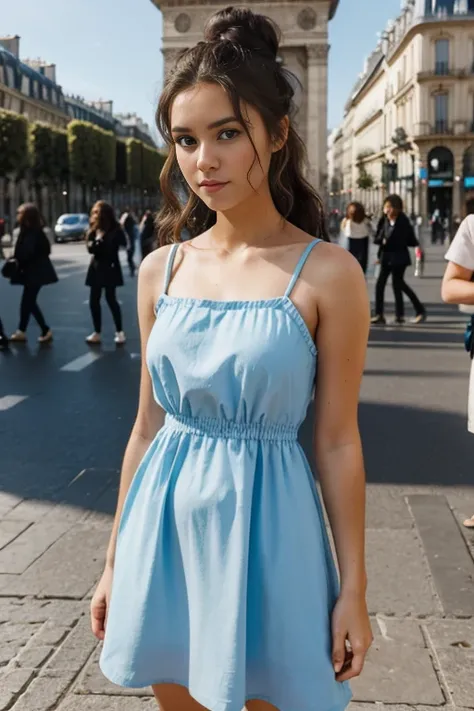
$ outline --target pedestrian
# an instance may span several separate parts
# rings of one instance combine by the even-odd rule
[[[126,207],[120,218],[120,223],[127,239],[127,258],[129,269],[129,273],[131,277],[134,277],[136,266],[134,260],[134,256],[136,244],[136,221],[129,207]]]
[[[358,394],[365,358],[370,312],[362,270],[345,251],[318,238],[325,232],[321,201],[304,177],[303,144],[293,125],[295,80],[279,62],[278,32],[272,21],[245,8],[225,8],[209,18],[202,41],[182,54],[165,82],[156,117],[170,153],[162,177],[164,204],[157,221],[160,245],[140,266],[138,292],[143,364],[138,414],[125,455],[118,507],[101,579],[91,601],[92,629],[104,643],[100,662],[103,673],[118,686],[152,686],[161,711],[247,710],[345,709],[351,694],[346,680],[360,673],[372,636],[365,598],[364,529],[364,467],[357,421]],[[321,485],[336,543],[342,583],[339,587],[314,478],[296,436],[313,392],[318,352],[315,444]],[[175,174],[188,184],[189,198],[183,210],[174,192]],[[190,241],[179,241],[185,222],[191,235]]]
[[[399,195],[389,195],[384,202],[384,217],[379,223],[374,241],[379,247],[378,259],[380,263],[380,269],[376,284],[375,295],[375,314],[371,320],[372,324],[385,324],[384,307],[384,296],[387,280],[391,275],[395,301],[395,324],[401,324],[405,323],[403,293],[409,298],[415,310],[415,317],[411,319],[412,324],[420,324],[426,320],[426,309],[413,290],[404,280],[405,271],[411,263],[409,248],[418,246],[418,242],[411,222],[403,211],[403,203]]]
[[[435,211],[432,219],[431,226],[431,240],[432,246],[440,242],[440,244],[444,244],[445,234],[445,229],[443,223],[440,213]]]
[[[10,280],[12,284],[24,286],[20,306],[20,317],[18,329],[10,337],[10,342],[21,343],[26,342],[27,338],[26,332],[31,314],[35,319],[42,330],[37,342],[44,344],[53,340],[53,332],[47,323],[37,302],[38,297],[41,287],[58,282],[58,278],[50,258],[51,245],[44,231],[44,224],[38,209],[33,203],[24,203],[17,210],[18,234],[13,253],[13,259],[16,265],[16,269]]]
[[[119,223],[116,219],[112,206],[101,199],[93,205],[90,216],[90,229],[86,237],[87,249],[92,256],[86,278],[86,285],[90,287],[90,297],[89,302],[94,328],[94,332],[86,338],[86,342],[91,345],[97,345],[101,343],[102,318],[101,309],[101,302],[102,292],[105,291],[105,298],[112,314],[115,326],[115,335],[114,340],[117,345],[125,344],[126,339],[122,325],[122,314],[116,295],[116,288],[123,285],[123,278],[119,255],[120,246],[126,248],[127,242],[125,235]]]
[[[349,203],[346,212],[346,216],[341,226],[344,237],[348,240],[348,250],[357,260],[360,264],[365,275],[367,270],[369,249],[369,239],[371,232],[371,227],[363,205],[356,201]]]
[[[447,303],[460,305],[461,309],[471,314],[474,314],[474,215],[468,215],[461,224],[445,256],[448,263],[442,283],[442,300]],[[471,365],[468,400],[468,431],[474,434],[474,361],[473,357],[474,349],[471,344],[470,352],[471,356]],[[474,529],[474,515],[463,522],[465,527]]]
[[[154,219],[153,214],[151,210],[146,210],[142,218],[140,225],[140,236],[141,254],[143,259],[152,251],[157,247]]]
[[[2,320],[0,318],[0,350],[4,350],[8,348],[8,346],[9,342],[5,332]]]

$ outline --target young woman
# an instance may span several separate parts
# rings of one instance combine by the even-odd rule
[[[139,272],[138,303],[143,359],[138,415],[125,453],[117,511],[103,574],[91,603],[92,629],[104,643],[100,669],[117,685],[137,687],[152,685],[161,711],[241,711],[244,705],[251,711],[340,711],[351,699],[347,680],[360,674],[372,636],[367,610],[364,553],[364,469],[357,419],[358,396],[368,336],[369,309],[364,275],[352,255],[319,239],[323,223],[322,204],[302,174],[303,146],[293,127],[293,83],[278,58],[277,32],[270,20],[245,9],[227,8],[211,17],[203,41],[183,54],[167,81],[158,106],[158,124],[171,150],[161,178],[164,205],[157,223],[162,247],[146,257]],[[321,485],[335,541],[341,577],[339,586],[312,472],[296,437],[313,392],[317,360],[314,440]],[[178,177],[190,196],[184,210],[174,191]],[[178,242],[185,225],[193,239]]]
[[[352,202],[347,206],[346,216],[341,226],[343,234],[348,240],[348,247],[349,251],[357,260],[360,264],[365,275],[367,270],[369,249],[369,239],[371,232],[370,224],[363,205],[358,202]]]
[[[126,237],[116,218],[112,207],[104,201],[98,201],[93,206],[90,217],[90,229],[87,235],[87,248],[92,257],[86,278],[86,285],[90,287],[90,307],[94,328],[94,332],[86,338],[86,342],[91,345],[101,344],[101,302],[102,290],[105,290],[105,297],[113,317],[115,325],[115,343],[119,345],[125,343],[126,339],[122,326],[122,316],[120,306],[116,297],[116,288],[123,285],[123,279],[119,256],[119,248],[127,246]]]
[[[376,284],[375,303],[375,314],[371,320],[372,324],[385,324],[384,307],[384,296],[386,284],[391,274],[395,301],[395,309],[396,313],[394,323],[400,325],[405,323],[403,293],[407,296],[412,303],[415,310],[415,317],[410,321],[415,324],[420,324],[426,320],[426,309],[410,286],[404,281],[404,275],[407,267],[412,263],[408,247],[418,247],[418,242],[411,222],[403,211],[403,203],[399,195],[389,195],[386,199],[384,205],[384,217],[379,223],[376,236],[374,242],[380,246],[379,257],[381,268]]]
[[[27,341],[26,331],[32,314],[41,329],[41,334],[38,339],[39,343],[44,344],[50,342],[53,338],[53,334],[43,315],[37,303],[37,299],[40,291],[43,286],[57,282],[58,278],[49,256],[51,251],[51,247],[48,239],[43,230],[44,224],[38,209],[34,204],[26,203],[18,208],[17,218],[19,229],[19,234],[16,242],[13,256],[17,263],[17,271],[10,283],[23,285],[23,292],[20,307],[20,318],[18,328],[9,339],[11,342],[22,343]]]
[[[448,263],[445,273],[442,286],[442,298],[447,303],[456,304],[474,307],[474,215],[468,215],[462,223],[445,256]],[[471,369],[468,404],[468,431],[474,434],[474,358],[471,362]],[[474,529],[474,515],[464,521],[464,526]],[[465,309],[472,313],[472,309]]]

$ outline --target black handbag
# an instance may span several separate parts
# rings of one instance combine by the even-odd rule
[[[5,261],[2,267],[1,273],[4,278],[11,280],[18,276],[19,272],[19,268],[18,261],[14,258],[10,258]]]

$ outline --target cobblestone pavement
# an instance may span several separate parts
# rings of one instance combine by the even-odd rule
[[[468,366],[461,344],[462,321],[455,310],[445,310],[438,298],[441,263],[438,254],[428,266],[426,279],[416,284],[430,309],[430,321],[421,329],[380,329],[372,333],[362,396],[361,422],[368,472],[367,546],[369,582],[368,599],[375,639],[362,677],[353,684],[354,698],[351,711],[425,711],[474,709],[474,535],[459,525],[463,518],[474,513],[474,490],[471,472],[474,441],[465,431],[465,402]],[[86,711],[130,711],[157,708],[149,690],[125,690],[108,683],[98,669],[99,646],[89,630],[88,603],[102,568],[118,487],[118,462],[103,468],[83,465],[87,458],[78,445],[71,460],[70,448],[59,480],[47,479],[47,485],[22,484],[21,476],[41,476],[44,463],[40,446],[35,450],[33,462],[16,467],[9,454],[16,441],[3,434],[3,423],[12,424],[23,406],[25,418],[39,395],[32,390],[29,399],[0,417],[0,450],[6,454],[0,472],[0,711]],[[79,391],[98,365],[94,364],[76,378]],[[117,361],[117,374],[108,366],[107,377],[120,379],[125,375]],[[100,426],[102,402],[94,401],[100,413],[94,427]],[[138,369],[138,364],[131,360],[124,367]],[[103,386],[106,394],[112,385],[109,380]],[[42,421],[35,421],[41,435]],[[22,452],[14,450],[19,462]]]

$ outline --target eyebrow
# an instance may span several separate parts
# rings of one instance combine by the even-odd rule
[[[238,122],[238,119],[234,116],[230,116],[218,120],[208,125],[207,128],[209,130],[216,128],[231,122]],[[172,133],[182,133],[191,132],[191,129],[189,128],[178,126],[172,128]]]

